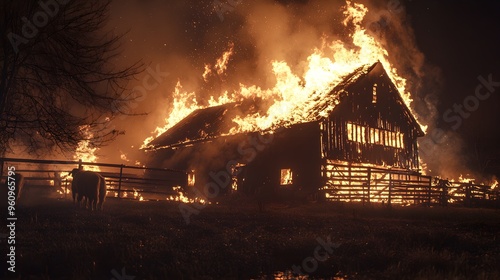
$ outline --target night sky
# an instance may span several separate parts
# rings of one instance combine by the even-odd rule
[[[293,67],[300,64],[320,41],[322,34],[343,37],[346,30],[339,29],[344,1],[290,1],[241,1],[223,14],[223,20],[214,10],[214,1],[145,1],[126,0],[113,2],[110,25],[118,33],[126,31],[123,62],[141,60],[153,68],[157,67],[171,74],[139,104],[135,111],[150,113],[144,117],[128,118],[116,124],[128,128],[127,136],[111,149],[101,151],[102,160],[116,162],[120,152],[127,153],[129,158],[137,157],[136,149],[157,125],[161,125],[177,81],[182,83],[184,91],[194,92],[202,97],[228,90],[237,90],[239,83],[254,84],[265,87],[273,83],[269,69],[269,59],[285,59]],[[408,78],[416,110],[429,125],[429,133],[442,130],[445,137],[428,141],[423,154],[432,155],[426,159],[436,164],[431,169],[440,174],[443,166],[461,173],[481,171],[500,174],[499,122],[500,87],[485,100],[478,102],[476,109],[468,113],[457,122],[458,112],[452,111],[474,95],[479,75],[487,79],[490,74],[493,81],[500,81],[500,37],[500,25],[497,18],[500,13],[500,3],[492,1],[449,1],[445,3],[434,1],[401,1],[404,8],[401,13],[394,13],[384,18],[391,6],[399,1],[360,1],[371,10],[366,18],[366,26],[388,22],[379,33],[403,77]],[[229,41],[235,44],[235,52],[228,66],[227,75],[220,79],[205,83],[201,80],[204,65],[215,61],[228,46]]]
[[[500,2],[494,1],[453,1],[453,3],[442,1],[422,1],[404,1],[410,22],[414,30],[418,47],[425,55],[427,62],[436,66],[441,70],[442,87],[440,91],[438,109],[440,116],[437,121],[438,127],[448,130],[454,130],[455,122],[446,121],[442,115],[448,110],[453,110],[454,104],[463,104],[467,96],[474,95],[476,87],[480,84],[477,77],[482,76],[486,78],[491,74],[494,81],[500,81],[500,25],[498,19],[500,12]],[[482,158],[492,158],[487,171],[499,173],[500,157],[500,86],[488,99],[480,102],[477,110],[470,112],[470,116],[463,120],[462,124],[455,130],[464,141],[464,153],[469,154],[471,162],[477,160],[477,153]]]
[[[407,1],[405,3],[416,37],[418,46],[425,55],[428,62],[435,65],[441,69],[443,81],[442,97],[439,111],[444,112],[455,103],[462,103],[466,96],[474,93],[479,82],[477,78],[480,75],[485,76],[492,74],[496,81],[500,81],[500,25],[498,19],[500,11],[500,3],[493,1],[456,1],[450,4],[434,1]],[[498,94],[494,94],[488,101],[480,104],[480,109],[472,114],[469,120],[465,121],[463,127],[458,129],[465,137],[498,138],[499,120],[499,103]],[[444,121],[443,128],[448,127]]]

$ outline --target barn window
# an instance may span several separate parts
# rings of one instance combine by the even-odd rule
[[[293,180],[292,171],[291,169],[281,169],[280,184],[281,185],[290,185],[293,183],[292,178]]]
[[[400,144],[400,148],[404,148],[404,134],[399,132],[398,133],[398,137]]]
[[[372,143],[377,144],[381,144],[380,130],[376,128],[374,128],[375,132],[374,142]]]
[[[375,103],[373,104],[377,103],[377,84],[374,84],[373,87],[372,93],[373,91],[372,99],[372,103]]]
[[[350,141],[354,141],[353,132],[353,124],[351,123],[347,123],[347,132],[348,140]]]
[[[348,122],[346,126],[347,128],[347,137],[349,141],[357,142],[364,144],[373,144],[402,149],[404,148],[404,134],[400,132],[396,132],[375,128],[362,126],[360,125]]]
[[[194,186],[195,184],[195,173],[193,169],[192,171],[188,173],[187,183],[189,183],[186,185],[190,186]]]

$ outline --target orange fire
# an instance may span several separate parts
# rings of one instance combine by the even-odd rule
[[[309,112],[330,94],[332,89],[347,75],[364,66],[368,67],[377,61],[381,62],[409,108],[412,101],[410,93],[406,91],[406,79],[400,76],[389,60],[389,53],[376,39],[367,33],[366,29],[362,25],[362,21],[369,10],[363,5],[347,1],[344,12],[345,18],[342,24],[346,27],[354,27],[351,36],[352,42],[343,42],[339,40],[328,42],[325,37],[321,46],[316,48],[308,57],[304,67],[304,73],[301,77],[294,73],[286,61],[271,61],[273,72],[277,82],[272,88],[264,89],[254,85],[246,86],[241,84],[239,90],[232,93],[225,92],[219,97],[211,96],[209,106],[213,106],[231,102],[238,102],[245,98],[258,97],[272,104],[264,114],[260,112],[242,117],[237,116],[233,119],[234,127],[230,130],[230,134],[262,130],[273,130],[278,127],[311,121],[318,116],[312,116]],[[179,81],[174,92],[174,99],[171,111],[165,119],[165,124],[156,128],[153,136],[146,139],[142,148],[157,137],[193,111],[201,108],[194,92],[184,92]],[[227,65],[233,52],[234,44],[230,43],[229,48],[217,61],[214,69],[220,74],[227,69]],[[336,104],[329,104],[319,116],[327,116],[334,108]],[[202,76],[206,80],[212,72],[211,65],[205,65],[205,71]],[[401,135],[395,135],[395,141],[392,145],[402,147],[398,140]],[[427,127],[421,126],[424,131]]]
[[[233,53],[234,45],[234,43],[230,42],[229,45],[229,50],[223,53],[222,57],[218,58],[215,67],[217,74],[221,75],[226,71],[228,63],[230,58]]]
[[[465,176],[461,174],[459,177],[459,180],[458,181],[462,183],[466,183],[473,182],[476,180],[473,178],[463,177]]]
[[[230,42],[228,46],[229,49],[222,54],[222,56],[217,59],[215,64],[213,68],[210,64],[205,64],[204,68],[204,72],[202,76],[205,82],[208,82],[210,74],[214,74],[212,70],[215,70],[218,75],[220,76],[224,74],[227,69],[228,64],[231,57],[233,55],[234,43]]]
[[[50,180],[50,184],[51,186],[56,188],[56,193],[65,197],[68,195],[71,195],[71,183],[73,179],[73,178],[69,172],[54,172],[54,174],[49,178],[54,178]]]
[[[137,189],[133,188],[133,195],[134,199],[141,201],[145,201],[144,200],[143,196],[139,193]]]
[[[79,142],[74,154],[73,157],[74,160],[81,160],[84,162],[97,162],[98,158],[95,153],[99,150],[99,148],[92,146],[89,139],[93,138],[93,134],[90,130],[90,126],[85,125],[80,127],[80,130],[84,136],[85,139]],[[97,166],[85,166],[86,170],[94,171],[98,172],[101,169]]]
[[[96,154],[99,148],[92,145],[90,141],[94,135],[90,129],[90,125],[85,125],[78,127],[85,138],[78,143],[78,144],[73,155],[73,160],[77,161],[81,160],[83,162],[97,162],[98,158]],[[71,193],[71,188],[70,186],[73,179],[70,173],[64,172],[55,172],[53,179],[50,180],[50,186],[57,186],[60,188],[56,192],[62,195]],[[100,172],[99,166],[85,165],[84,168],[86,170]]]
[[[191,198],[186,195],[182,190],[182,187],[178,186],[174,187],[173,186],[173,190],[178,193],[176,195],[172,195],[166,198],[166,200],[179,202],[186,203],[193,203],[206,204],[207,202],[205,199],[196,197],[195,198]]]

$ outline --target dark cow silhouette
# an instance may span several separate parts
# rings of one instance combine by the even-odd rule
[[[102,209],[106,194],[106,183],[104,177],[99,174],[95,172],[89,171],[85,171],[78,169],[73,169],[71,172],[73,178],[72,185],[72,195],[74,203],[80,206],[82,200],[84,197],[84,205],[86,208],[88,203],[90,209],[93,210],[98,209],[102,210]]]

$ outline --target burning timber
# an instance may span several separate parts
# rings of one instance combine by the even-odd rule
[[[431,178],[420,175],[417,141],[424,133],[381,64],[377,63],[360,68],[348,75],[330,91],[328,98],[307,100],[307,111],[301,113],[301,120],[275,124],[271,129],[263,130],[235,127],[234,119],[258,113],[265,113],[269,105],[257,98],[196,110],[150,143],[151,165],[190,171],[185,188],[202,188],[211,183],[220,185],[222,192],[235,191],[277,198],[304,198],[319,195],[328,199],[344,200],[359,196],[359,200],[380,201],[391,201],[391,197],[383,194],[385,189],[393,187],[408,187],[416,189],[431,185]],[[370,195],[364,195],[367,189]]]

